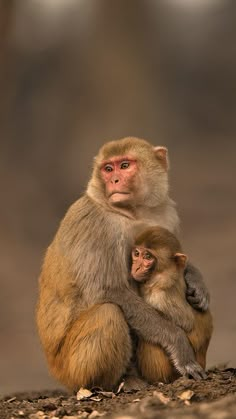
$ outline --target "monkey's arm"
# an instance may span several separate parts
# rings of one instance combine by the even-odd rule
[[[210,298],[209,293],[203,279],[202,275],[198,269],[190,263],[188,263],[185,269],[184,275],[187,287],[186,297],[191,306],[198,310],[202,311],[206,311],[208,309],[209,303]]]
[[[206,375],[204,371],[196,361],[194,353],[185,334],[182,329],[176,326],[171,322],[163,318],[154,308],[149,305],[132,290],[127,287],[123,288],[117,289],[111,289],[106,292],[107,301],[117,304],[122,310],[127,323],[132,327],[138,335],[148,342],[161,345],[167,352],[176,368],[182,375],[190,375],[195,379],[206,378]]]

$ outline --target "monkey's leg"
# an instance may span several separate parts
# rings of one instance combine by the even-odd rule
[[[196,359],[197,361],[202,367],[204,370],[206,367],[206,360],[207,348],[202,348],[202,349],[196,352]]]
[[[128,326],[119,307],[112,304],[104,304],[100,305],[95,305],[80,314],[80,315],[66,335],[64,341],[55,356],[48,359],[52,373],[56,378],[71,389],[76,390],[82,386],[84,387],[99,386],[106,389],[111,388],[119,381],[120,377],[124,374],[130,360],[132,351],[131,342]]]
[[[201,312],[194,311],[195,317],[193,330],[187,335],[191,343],[195,353],[197,362],[201,365],[204,370],[206,366],[206,356],[213,329],[213,323],[211,314],[209,310],[203,313]]]
[[[137,361],[139,370],[142,375],[149,383],[162,382],[167,383],[172,381],[180,375],[175,371],[175,370],[162,348],[157,345],[153,345],[140,340],[137,351]]]

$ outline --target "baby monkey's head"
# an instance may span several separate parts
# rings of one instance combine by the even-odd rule
[[[163,227],[155,226],[157,227],[151,227],[145,230],[139,235],[136,238],[134,247],[132,251],[132,261],[131,276],[137,281],[141,282],[146,281],[151,278],[153,274],[159,273],[169,269],[181,270],[183,271],[186,265],[187,257],[186,255],[182,253],[182,249],[179,241],[173,234]]]

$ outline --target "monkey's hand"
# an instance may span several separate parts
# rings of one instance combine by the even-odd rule
[[[196,380],[205,379],[207,378],[207,374],[203,369],[197,362],[194,355],[193,351],[189,344],[189,342],[185,334],[181,333],[177,337],[175,347],[170,355],[173,363],[175,367],[181,375],[186,376],[190,376]]]
[[[208,309],[210,297],[202,276],[202,275],[198,269],[190,263],[188,263],[185,269],[184,275],[187,287],[186,297],[191,306],[196,309],[201,311],[205,311]]]
[[[179,372],[184,376],[191,377],[195,379],[196,380],[205,379],[207,378],[207,374],[197,362],[192,362],[186,365],[185,365],[184,369],[180,369],[179,367]]]

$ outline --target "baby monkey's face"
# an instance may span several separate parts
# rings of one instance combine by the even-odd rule
[[[156,257],[150,249],[138,246],[139,247],[135,247],[132,251],[132,263],[131,274],[133,278],[137,281],[144,281],[150,278],[150,273],[154,270],[157,263],[157,261]]]

